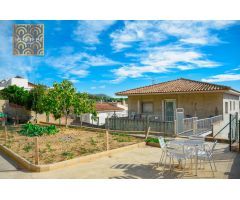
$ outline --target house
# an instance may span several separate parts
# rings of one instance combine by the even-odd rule
[[[146,115],[156,115],[160,116],[163,121],[174,121],[176,114],[176,108],[183,108],[184,110],[185,117],[191,117],[206,118],[219,115],[223,115],[223,120],[228,120],[230,113],[239,113],[240,105],[239,100],[240,92],[231,88],[227,86],[220,85],[203,82],[180,78],[181,79],[174,80],[128,90],[116,93],[116,95],[121,96],[128,96],[128,108],[129,116],[137,114]]]
[[[29,80],[22,77],[18,76],[11,78],[7,80],[4,80],[0,81],[0,90],[1,90],[11,85],[15,85],[19,87],[23,87],[24,89],[29,91],[30,90],[35,87],[35,84],[32,83],[28,81]]]
[[[92,119],[92,115],[90,114],[86,114],[82,115],[82,122],[90,124],[99,125],[104,125],[105,123],[106,118],[109,118],[113,116],[119,117],[123,117],[127,116],[128,112],[127,110],[127,106],[123,103],[117,102],[119,103],[114,103],[98,102],[97,104],[96,102],[97,119],[95,120]]]

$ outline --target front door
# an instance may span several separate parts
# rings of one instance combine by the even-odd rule
[[[165,100],[164,103],[164,117],[165,121],[174,121],[175,117],[175,111],[176,105],[175,100]]]

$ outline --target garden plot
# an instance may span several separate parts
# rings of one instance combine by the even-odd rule
[[[60,127],[58,133],[51,135],[45,135],[38,137],[39,149],[39,164],[49,164],[58,162],[74,158],[92,154],[100,152],[106,151],[106,133],[95,132],[78,128],[70,128]],[[35,148],[34,137],[30,137],[24,136],[19,134],[19,128],[15,128],[13,129],[8,129],[7,134],[7,140],[2,139],[0,144],[3,144],[13,151],[18,154],[32,163],[34,163]],[[109,142],[109,150],[134,144],[141,142],[143,142],[143,139],[138,138],[124,134],[118,133],[111,133],[108,138]],[[2,127],[1,130],[0,137],[4,139],[4,131]]]

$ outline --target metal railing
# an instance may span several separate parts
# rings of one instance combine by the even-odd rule
[[[186,134],[184,133],[190,134],[194,134],[192,135],[198,134],[196,135],[207,132],[212,130],[212,125],[217,122],[221,122],[219,121],[223,120],[223,116],[221,115],[217,115],[219,116],[214,116],[209,118],[199,119],[196,117],[188,118],[184,118],[183,121],[183,132],[178,134]]]

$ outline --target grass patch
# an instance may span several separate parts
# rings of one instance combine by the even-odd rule
[[[159,142],[158,138],[148,138],[144,140],[146,141],[144,142],[155,143],[159,143]]]
[[[27,143],[23,148],[23,150],[27,153],[33,150],[33,143],[31,142],[32,143]]]
[[[68,159],[72,159],[74,157],[74,153],[69,151],[66,151],[62,153],[62,157],[63,156]]]

